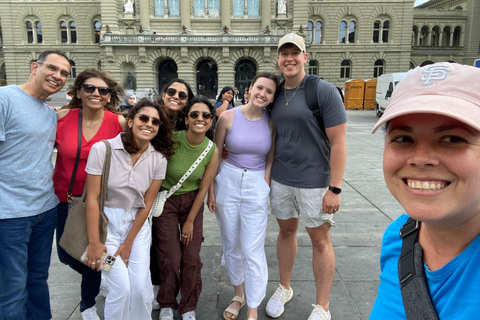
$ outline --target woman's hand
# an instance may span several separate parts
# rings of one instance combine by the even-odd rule
[[[215,194],[212,192],[208,192],[207,201],[207,205],[209,209],[212,213],[216,213],[216,205]]]
[[[121,244],[114,255],[115,257],[120,256],[122,259],[126,267],[128,268],[129,258],[131,253],[132,245],[134,245],[127,242],[125,242]]]
[[[190,221],[186,220],[182,227],[181,240],[184,245],[188,245],[193,239],[193,221]]]
[[[98,272],[100,269],[100,263],[103,252],[107,252],[107,249],[105,245],[100,242],[96,242],[96,243],[89,244],[87,248],[87,256],[85,262],[84,260],[84,264],[92,269],[96,269]]]

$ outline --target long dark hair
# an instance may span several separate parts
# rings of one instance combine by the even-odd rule
[[[110,94],[110,102],[105,105],[105,109],[113,112],[117,112],[117,107],[120,103],[122,101],[120,97],[124,95],[124,90],[117,81],[113,78],[109,72],[101,70],[94,68],[87,68],[76,76],[73,86],[68,92],[72,97],[71,101],[66,105],[62,108],[67,109],[82,108],[82,100],[77,97],[77,93],[81,90],[81,86],[86,81],[92,78],[99,78],[103,80],[111,91]]]
[[[217,98],[217,102],[220,101],[222,101],[222,96],[225,92],[230,91],[232,91],[233,95],[232,100],[228,103],[232,105],[232,107],[235,107],[234,102],[235,92],[233,88],[228,86],[227,86],[223,88]]]
[[[157,152],[161,152],[167,159],[174,154],[173,147],[174,143],[172,139],[172,132],[166,115],[162,108],[155,102],[153,102],[147,98],[143,98],[135,105],[131,108],[126,118],[133,121],[136,114],[144,107],[152,107],[158,111],[161,122],[157,134],[150,142]],[[128,153],[133,154],[139,151],[139,149],[134,139],[132,129],[128,126],[124,133],[122,136],[122,141],[125,149]]]

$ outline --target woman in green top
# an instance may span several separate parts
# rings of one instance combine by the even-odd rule
[[[203,241],[203,221],[204,199],[215,174],[218,158],[218,150],[213,146],[207,155],[177,191],[166,201],[162,215],[153,219],[154,232],[157,239],[156,251],[160,272],[161,285],[157,297],[161,308],[160,315],[160,320],[173,320],[173,309],[177,309],[183,320],[196,320],[195,312],[199,296],[202,289],[200,249]],[[187,131],[177,131],[174,136],[178,143],[173,156],[169,158],[166,175],[160,190],[168,190],[175,185],[205,149],[209,142],[205,135],[212,124],[212,117],[214,108],[207,98],[197,97],[189,101],[184,110]],[[181,291],[181,302],[177,303],[176,297]]]

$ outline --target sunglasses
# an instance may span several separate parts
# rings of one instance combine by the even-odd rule
[[[193,111],[189,113],[188,116],[193,119],[197,119],[199,117],[200,113],[199,111]],[[212,118],[212,113],[203,111],[205,112],[201,112],[203,119],[207,119],[207,120]]]
[[[112,91],[110,88],[106,87],[96,87],[90,84],[83,84],[79,86],[84,89],[85,92],[90,94],[95,92],[94,91],[97,89],[99,94],[102,96],[105,96],[112,92]]]
[[[138,114],[134,116],[137,117],[138,117],[139,120],[144,123],[148,123],[151,120],[152,125],[155,126],[160,126],[161,122],[162,123],[160,119],[158,118],[153,117],[151,118],[148,116],[144,114]]]
[[[186,100],[188,98],[188,94],[182,91],[178,91],[178,96],[180,100]],[[169,96],[173,97],[177,92],[177,90],[173,88],[168,88],[166,92]]]

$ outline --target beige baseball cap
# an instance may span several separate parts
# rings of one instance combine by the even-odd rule
[[[405,79],[400,81],[393,92],[390,104],[372,130],[372,134],[382,125],[391,120],[397,117],[409,114],[420,113],[426,113],[442,115],[458,120],[480,131],[480,91],[479,87],[480,79],[480,69],[471,66],[454,63],[441,62],[430,65],[413,70]]]
[[[301,50],[306,53],[305,43],[303,37],[302,37],[297,34],[291,33],[286,35],[281,38],[278,45],[277,52],[278,52],[283,45],[288,44],[290,43],[295,45]]]

